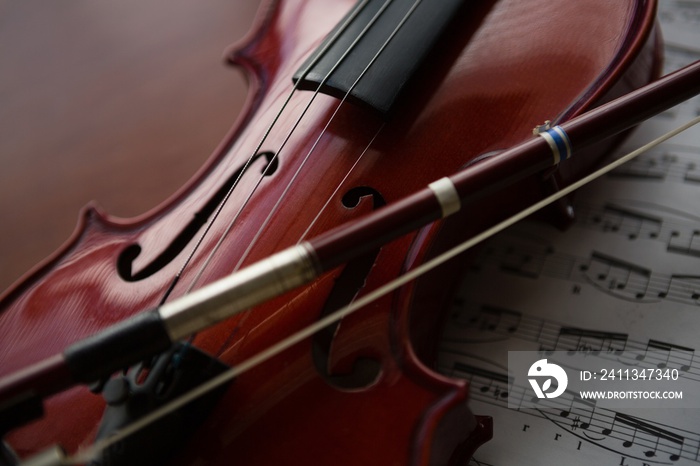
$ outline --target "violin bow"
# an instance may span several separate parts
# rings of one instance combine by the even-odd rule
[[[37,401],[80,383],[88,384],[168,349],[173,343],[214,324],[307,283],[353,258],[423,226],[460,211],[463,205],[490,191],[501,189],[519,180],[555,166],[571,157],[573,153],[637,125],[643,121],[700,93],[700,60],[637,90],[554,127],[539,128],[537,136],[450,176],[436,181],[414,194],[356,220],[330,230],[314,238],[286,249],[189,294],[138,315],[68,347],[63,353],[50,357],[0,380],[0,413],[14,412],[25,406],[36,406]],[[175,401],[179,407],[217,384],[225,382],[386,293],[396,288],[541,208],[565,196],[579,187],[639,155],[649,148],[700,122],[698,118],[578,181],[475,237],[331,315],[207,383],[204,387]],[[145,424],[160,413],[156,411],[136,424]]]

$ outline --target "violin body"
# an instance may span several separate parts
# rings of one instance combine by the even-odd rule
[[[323,94],[296,90],[285,107],[295,72],[355,3],[350,0],[273,1],[262,9],[253,31],[228,53],[229,61],[246,69],[252,87],[246,108],[229,135],[198,174],[164,205],[136,219],[121,220],[88,206],[72,238],[58,251],[3,294],[0,300],[0,376],[19,370],[117,322],[218,279],[286,247],[393,202],[440,178],[532,136],[531,129],[547,120],[562,121],[652,80],[659,71],[653,2],[594,0],[567,2],[554,8],[542,1],[501,0],[465,5],[441,36],[437,47],[409,83],[387,121],[372,111]],[[174,464],[438,464],[462,462],[488,435],[466,408],[468,384],[436,374],[429,368],[443,309],[458,275],[452,267],[434,273],[348,317],[324,334],[297,345],[235,379],[201,428],[173,458]],[[506,192],[489,193],[458,217],[405,236],[307,286],[195,335],[192,344],[232,366],[316,321],[320,317],[418,265],[455,242],[475,234],[586,172],[606,154],[603,146],[597,152],[575,158],[559,170],[520,182]],[[5,439],[21,458],[57,442],[71,452],[93,442],[104,407],[103,399],[82,386],[49,398],[45,418],[10,433]],[[232,193],[217,216],[216,207],[233,185]],[[192,258],[173,287],[173,280],[192,252]],[[196,244],[213,217],[217,218],[195,251]]]

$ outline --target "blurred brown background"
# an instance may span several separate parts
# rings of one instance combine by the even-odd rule
[[[74,229],[80,208],[93,198],[110,214],[131,218],[154,207],[174,192],[202,165],[236,119],[246,97],[246,85],[241,71],[222,65],[222,51],[249,30],[260,0],[121,0],[117,2],[78,0],[51,2],[36,0],[0,1],[0,291],[63,243]]]

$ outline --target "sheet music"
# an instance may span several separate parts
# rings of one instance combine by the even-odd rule
[[[700,326],[700,128],[696,127],[590,185],[576,199],[577,221],[566,233],[536,221],[521,222],[488,242],[471,265],[462,288],[454,302],[441,343],[439,370],[446,374],[471,380],[471,406],[474,413],[494,416],[494,438],[478,450],[471,465],[585,465],[636,466],[660,464],[700,464],[700,410],[661,409],[617,410],[597,408],[594,402],[561,397],[561,409],[509,410],[506,402],[525,394],[516,387],[508,391],[507,350],[575,350],[594,351],[623,361],[634,350],[639,367],[678,369],[683,377],[700,384]],[[659,15],[666,46],[665,73],[700,59],[700,1],[660,0]],[[622,154],[700,114],[700,98],[695,98],[645,123],[620,150]]]

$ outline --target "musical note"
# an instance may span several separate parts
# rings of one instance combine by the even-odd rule
[[[569,327],[565,327],[560,330],[556,343],[555,350],[577,351],[590,352],[597,355],[601,352],[607,352],[616,354],[620,354],[625,351],[628,335],[620,333],[590,330]]]
[[[515,274],[531,278],[538,278],[541,274],[543,268],[548,256],[554,252],[551,247],[545,247],[539,250],[520,248],[508,248],[502,260],[500,269]]]
[[[651,273],[649,269],[594,251],[593,250],[589,263],[580,267],[580,270],[584,272],[590,279],[593,284],[597,287],[606,289],[612,293],[637,299],[641,299],[645,297],[648,289]]]
[[[563,409],[559,412],[559,416],[563,418],[572,418],[572,431],[579,427],[585,430],[589,428],[592,422],[596,407],[595,401],[582,399],[579,394],[566,391],[564,397],[564,403],[568,397],[569,400],[567,409]],[[584,418],[588,417],[588,422],[581,423],[581,414]]]
[[[483,369],[470,365],[459,362],[455,362],[452,368],[461,372],[469,374],[473,376],[478,376],[483,378],[489,381],[489,387],[492,382],[498,382],[507,386],[509,382],[508,376],[506,375]],[[489,391],[481,389],[482,392]]]
[[[670,298],[682,302],[687,302],[693,304],[697,304],[700,297],[700,275],[695,275],[673,274],[667,282],[665,287],[660,288],[657,294],[659,298]]]
[[[687,164],[687,169],[684,176],[684,181],[691,183],[700,183],[700,169],[699,171],[695,162],[691,162]],[[698,111],[696,108],[696,113]]]
[[[676,230],[672,231],[667,245],[667,250],[671,252],[700,257],[700,230],[695,229],[687,233],[687,237],[684,237],[683,232]]]
[[[593,422],[594,417],[596,409],[596,405],[594,403],[590,403],[591,408],[588,414],[588,417],[586,422],[580,422],[579,426],[582,430],[586,430],[590,429]],[[581,417],[577,417],[580,421]]]
[[[650,269],[594,250],[588,259],[556,252],[549,246],[545,247],[546,254],[538,254],[526,245],[499,237],[489,246],[489,253],[480,257],[481,264],[496,262],[501,272],[531,279],[539,279],[543,276],[587,283],[610,295],[637,302],[655,302],[662,299],[696,305],[700,304],[700,275],[673,274],[669,275],[653,274]]]
[[[638,208],[625,207],[611,203],[607,203],[602,206],[582,205],[578,210],[582,226],[594,228],[605,233],[623,234],[630,240],[641,238],[665,241],[668,252],[696,257],[700,257],[700,229],[697,228],[700,218],[674,209],[654,204],[637,203]]]
[[[605,232],[618,232],[626,234],[629,239],[637,239],[644,231],[649,238],[657,238],[660,234],[662,223],[662,219],[658,217],[649,215],[609,203],[606,203],[603,208],[603,212],[591,215],[589,221],[600,226],[601,230]]]
[[[615,425],[619,419],[622,419],[621,424],[625,425],[624,420],[625,415],[616,412],[614,417],[610,426],[602,430],[603,435],[612,436],[612,432],[621,432],[619,428],[615,429]],[[637,438],[637,429],[633,429],[631,437],[625,430],[625,437],[627,440],[622,440],[622,446],[626,448],[630,448],[634,443]]]
[[[637,448],[645,458],[666,457],[671,461],[677,461],[682,457],[692,460],[696,458],[700,444],[698,435],[638,417],[597,407],[595,402],[581,399],[578,395],[567,392],[563,401],[567,403],[566,409],[548,409],[527,410],[523,412],[540,416],[550,420],[564,429],[574,432],[579,429],[587,431],[585,435],[588,440],[600,445],[611,451],[615,451],[614,444],[621,445],[624,449],[618,451],[635,458],[638,453],[628,452]],[[595,436],[598,431],[603,437]]]
[[[616,412],[614,422],[631,427],[633,431],[631,439],[623,442],[623,446],[628,448],[637,442],[644,447],[644,455],[649,458],[656,456],[659,448],[659,444],[662,439],[673,444],[678,445],[678,452],[670,455],[669,459],[676,462],[681,456],[685,441],[684,437],[637,418],[632,416]],[[650,443],[647,441],[637,440],[638,433],[641,437],[645,433],[651,440],[653,447],[649,448]]]
[[[470,325],[480,330],[483,326],[482,322],[500,322],[492,327],[492,332],[506,336],[512,340],[516,339],[538,343],[541,351],[547,352],[560,351],[589,351],[601,357],[607,357],[633,365],[644,362],[643,367],[670,368],[679,368],[685,378],[700,381],[700,368],[694,360],[695,349],[689,347],[653,340],[642,342],[630,339],[628,334],[615,332],[564,326],[553,321],[533,317],[516,310],[499,308],[471,303],[465,303],[465,309],[472,309]],[[443,339],[445,343],[455,342],[462,343],[468,341],[463,338]],[[500,311],[502,315],[500,321],[496,316]],[[508,323],[518,322],[516,327]]]
[[[640,361],[647,360],[649,353],[661,353],[661,357],[657,359],[656,367],[663,369],[669,367],[669,363],[673,358],[674,366],[677,362],[680,370],[686,372],[691,368],[694,357],[694,349],[650,339],[644,352],[635,358]]]
[[[653,150],[641,157],[611,172],[608,176],[614,180],[624,180],[644,182],[679,181],[686,184],[697,185],[700,181],[700,169],[697,165],[698,149],[687,146],[668,144],[663,151]],[[698,110],[700,103],[687,102],[678,108],[665,114],[668,117],[677,118],[692,117]],[[684,115],[675,115],[682,110]]]
[[[488,306],[482,306],[477,316],[470,316],[467,322],[461,322],[461,314],[455,314],[455,324],[462,326],[470,326],[475,327],[481,330],[486,330],[498,333],[512,333],[517,330],[521,319],[521,313],[503,308]]]
[[[486,264],[496,264],[500,271],[530,279],[537,279],[543,276],[549,276],[569,278],[575,267],[575,258],[564,254],[558,253],[547,243],[539,239],[510,232],[495,238],[478,258],[471,270],[476,273],[482,273]]]
[[[656,302],[659,298],[696,305],[700,304],[700,276],[680,274],[666,275],[652,275],[651,269],[593,250],[588,260],[563,253],[555,252],[551,246],[534,245],[520,238],[513,239],[507,236],[497,238],[490,244],[488,253],[480,257],[481,264],[496,263],[501,272],[531,279],[538,279],[548,277],[585,282],[610,295],[629,300],[645,302]],[[695,240],[690,247],[695,247]],[[678,250],[680,247],[673,243]]]
[[[510,381],[508,376],[491,371],[483,369],[456,361],[451,368],[453,374],[457,371],[463,374],[468,374],[475,386],[472,386],[472,390],[476,389],[482,394],[487,394],[493,399],[502,401],[507,400],[509,393],[508,389]]]
[[[610,426],[605,428],[601,431],[603,435],[610,436],[612,432],[613,432],[615,427],[615,423],[617,419],[617,417],[614,417]]]
[[[660,158],[652,157],[640,157],[628,163],[609,173],[608,176],[614,178],[628,178],[640,180],[645,180],[649,181],[654,180],[660,181],[665,179],[672,164],[676,163],[677,160],[675,156],[665,152]]]

